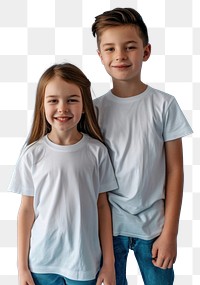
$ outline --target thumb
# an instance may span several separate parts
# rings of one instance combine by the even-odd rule
[[[96,284],[97,285],[102,285],[103,279],[99,277],[98,278]]]
[[[28,283],[25,284],[29,285],[35,285],[35,283],[31,277],[28,282]]]
[[[152,259],[156,259],[158,254],[158,250],[156,246],[154,245],[153,244],[152,251]]]

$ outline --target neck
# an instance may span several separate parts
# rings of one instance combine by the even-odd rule
[[[73,134],[69,134],[65,133],[63,136],[63,134],[59,134],[52,131],[48,134],[48,138],[54,143],[60,145],[71,145],[75,144],[80,141],[83,136],[82,133],[81,133],[77,131],[77,133]]]
[[[142,82],[141,81],[136,84],[132,82],[128,82],[122,81],[114,82],[113,80],[113,87],[112,92],[115,96],[124,98],[129,97],[136,96],[140,94],[146,90],[147,86],[147,85]]]

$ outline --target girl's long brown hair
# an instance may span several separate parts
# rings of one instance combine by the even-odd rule
[[[47,69],[43,74],[40,79],[37,88],[35,105],[33,121],[31,131],[27,141],[27,145],[28,145],[38,140],[45,135],[51,131],[51,125],[47,121],[45,116],[44,105],[44,101],[45,89],[50,80],[57,76],[63,79],[64,81],[72,83],[77,85],[80,89],[82,96],[84,113],[83,113],[80,121],[77,127],[78,131],[85,133],[96,139],[97,139],[103,142],[103,138],[95,115],[92,99],[90,88],[91,87],[91,83],[82,71],[77,67],[72,64],[68,63],[62,64],[56,64]]]

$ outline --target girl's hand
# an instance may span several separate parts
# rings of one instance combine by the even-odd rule
[[[115,273],[115,269],[113,265],[112,269],[110,266],[102,266],[102,267],[99,273],[96,285],[102,285],[102,282],[105,285],[116,285]]]
[[[29,270],[25,270],[20,272],[19,273],[19,284],[22,285],[35,285],[35,284],[32,277],[31,272]]]

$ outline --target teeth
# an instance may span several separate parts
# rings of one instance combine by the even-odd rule
[[[64,121],[68,118],[58,118],[58,120],[63,121]]]
[[[63,122],[69,119],[69,117],[56,117],[55,119]]]

